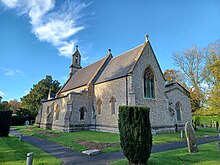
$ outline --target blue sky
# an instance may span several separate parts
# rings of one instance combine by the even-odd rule
[[[166,0],[168,1],[160,0],[102,0],[98,1],[82,0],[78,1],[72,0],[13,0],[0,0],[0,94],[4,100],[18,99],[27,94],[33,86],[47,75],[51,75],[55,79],[63,84],[67,79],[69,72],[69,66],[71,62],[71,55],[77,43],[82,56],[82,66],[86,66],[95,61],[106,56],[110,47],[114,57],[128,50],[141,44],[145,41],[145,34],[149,34],[149,39],[163,71],[167,69],[177,68],[173,63],[172,56],[174,52],[180,52],[194,45],[204,47],[220,38],[220,0]]]

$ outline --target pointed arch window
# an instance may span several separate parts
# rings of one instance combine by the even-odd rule
[[[55,120],[59,120],[60,108],[58,104],[57,103],[55,110],[56,115],[55,116]]]
[[[182,109],[181,111],[181,105],[179,101],[178,101],[175,106],[176,113],[177,121],[180,122],[181,120],[181,113]]]
[[[115,97],[112,96],[110,100],[110,106],[111,114],[114,115],[116,111],[116,101]]]
[[[155,98],[155,90],[154,79],[154,75],[152,69],[149,67],[147,67],[144,74],[144,96],[147,98]]]
[[[47,106],[46,113],[46,115],[48,115],[50,111],[49,112],[49,108],[51,107]]]
[[[85,115],[86,109],[85,107],[81,107],[80,110],[80,120],[84,120],[85,119]]]
[[[102,102],[100,98],[97,100],[97,111],[98,115],[101,115],[101,106]]]

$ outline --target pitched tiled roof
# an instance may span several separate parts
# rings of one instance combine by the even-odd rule
[[[59,92],[59,93],[63,92],[79,87],[83,86],[88,84],[88,83],[94,76],[97,71],[101,66],[106,59],[107,58],[104,58],[92,64],[87,66],[87,67],[80,69],[70,78]]]
[[[111,59],[109,63],[106,67],[101,75],[98,79],[95,84],[96,84],[114,79],[126,76],[129,72],[131,72],[133,68],[136,63],[137,59],[139,55],[142,51],[145,46],[145,44],[143,44],[129,51],[122,54]]]

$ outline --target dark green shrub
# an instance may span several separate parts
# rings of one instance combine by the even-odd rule
[[[24,125],[24,123],[28,120],[29,122],[36,119],[35,118],[35,117],[31,111],[26,109],[20,108],[16,110],[16,114],[13,114],[11,124],[13,126]]]
[[[140,106],[120,106],[119,109],[119,123],[118,121],[119,127],[121,144],[124,154],[127,158],[128,159],[130,164],[146,164],[147,161],[151,154],[152,140],[151,128],[149,114],[149,109],[148,107]]]
[[[12,112],[13,111],[0,111],[0,136],[8,136],[10,127]]]

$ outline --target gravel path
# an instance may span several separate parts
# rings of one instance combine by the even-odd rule
[[[39,148],[48,153],[62,160],[64,165],[106,165],[113,161],[125,158],[122,152],[122,151],[107,153],[105,153],[93,156],[88,156],[81,153],[68,148],[53,142],[46,140],[41,139],[36,137],[27,135],[23,135],[23,141],[27,142],[38,148]],[[187,145],[185,141],[183,142],[174,142],[163,144],[158,145],[154,145],[152,148],[152,153],[154,153],[183,148],[187,147]],[[202,144],[220,140],[218,136],[214,136],[216,137],[211,137],[201,138],[197,139],[197,144]],[[16,136],[19,137],[20,133],[14,130],[11,130],[10,133],[11,134]]]

